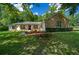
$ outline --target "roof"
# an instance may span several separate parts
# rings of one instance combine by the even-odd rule
[[[55,13],[50,17],[48,18],[51,19],[55,17],[64,18],[67,20],[69,19],[62,14],[60,13]]]
[[[24,24],[41,24],[43,22],[17,22],[19,23],[15,23],[12,25]]]
[[[62,14],[60,13],[56,13],[51,17],[55,17],[56,16],[60,18],[65,18],[67,20],[69,19]]]

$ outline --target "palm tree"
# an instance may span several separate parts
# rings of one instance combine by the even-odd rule
[[[72,3],[74,4],[70,3],[60,3],[62,4],[61,9],[68,9],[69,7],[70,15],[71,15],[75,13],[77,8],[79,5],[79,3]]]

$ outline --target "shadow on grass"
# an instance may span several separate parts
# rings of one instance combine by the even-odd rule
[[[6,44],[2,45],[0,45],[0,54],[3,55],[17,55],[22,53],[23,51],[22,44],[20,43],[7,43],[9,44],[4,45]]]
[[[45,54],[47,53],[43,53],[43,49],[45,49],[45,48],[48,44],[49,43],[51,38],[51,34],[46,34],[38,36],[37,37],[38,41],[37,41],[39,44],[39,46],[34,50],[32,54],[34,55],[38,55]]]

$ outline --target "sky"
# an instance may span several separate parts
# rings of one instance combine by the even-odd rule
[[[42,15],[46,13],[47,10],[48,12],[49,6],[50,6],[54,5],[50,3],[39,3],[38,5],[32,4],[31,4],[29,8],[30,8],[30,10],[34,13],[32,14],[38,15]],[[17,7],[20,11],[24,11],[23,10],[21,6],[21,3],[20,4],[16,4],[13,6]],[[59,11],[58,10],[61,6],[61,4],[57,3],[56,6],[57,6],[57,10],[55,11]],[[79,7],[78,5],[76,12],[76,14],[79,13]],[[69,12],[66,13],[66,14],[67,15]]]
[[[40,15],[44,14],[47,10],[48,12],[49,4],[47,3],[39,3],[38,6],[33,4],[31,4],[29,8],[30,8],[30,10],[34,13],[32,14]],[[16,6],[20,11],[24,11],[23,10],[21,6],[21,4],[14,4],[15,8]]]
[[[49,4],[47,3],[41,3],[37,6],[32,4],[31,6],[33,7],[30,8],[33,13],[37,15],[41,15],[45,13],[47,10],[48,12],[49,6]]]
[[[79,7],[78,5],[76,12],[77,15],[79,12]]]

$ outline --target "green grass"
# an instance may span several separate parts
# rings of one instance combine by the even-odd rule
[[[11,55],[18,55],[16,54],[21,55],[21,54],[26,55],[24,54],[28,55],[26,54],[33,55],[31,54],[36,55],[38,54],[39,55],[43,54],[46,55],[44,54],[48,55],[51,54],[49,55],[53,54],[58,55],[63,55],[64,53],[64,55],[79,54],[79,32],[77,31],[78,32],[74,31],[76,32],[52,32],[52,34],[46,34],[39,36],[25,36],[21,35],[21,32],[0,32],[0,54],[5,55],[3,54],[8,55],[6,54]]]

